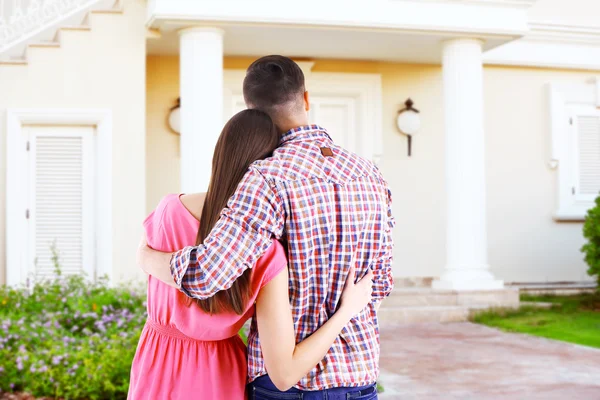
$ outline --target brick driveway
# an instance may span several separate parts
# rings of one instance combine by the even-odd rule
[[[525,335],[504,333],[484,326],[470,323],[455,323],[451,324],[419,324],[382,327],[381,383],[385,386],[385,393],[380,396],[381,400],[394,399],[402,400],[455,399],[467,400],[474,399],[525,399],[549,399],[589,400],[600,399],[600,350]]]

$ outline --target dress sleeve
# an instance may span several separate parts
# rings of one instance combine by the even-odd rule
[[[285,268],[287,268],[287,258],[286,253],[281,243],[277,240],[273,240],[272,244],[268,251],[262,257],[259,262],[264,264],[264,271],[261,284],[261,288],[267,284],[281,272]]]

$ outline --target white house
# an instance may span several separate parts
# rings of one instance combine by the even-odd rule
[[[337,142],[378,163],[392,188],[397,223],[394,271],[400,286],[414,278],[432,277],[435,290],[501,290],[506,283],[590,282],[580,251],[584,214],[600,191],[600,2],[593,0],[306,0],[302,1],[236,0],[69,0],[0,0],[0,204],[5,212],[0,214],[0,283],[23,283],[29,274],[52,274],[51,243],[56,243],[64,270],[86,270],[91,277],[106,274],[115,282],[140,276],[134,262],[143,219],[165,193],[206,189],[213,146],[225,120],[244,106],[241,88],[245,68],[262,54],[285,54],[297,60],[305,72],[314,122],[326,127]],[[400,133],[395,121],[407,98],[413,99],[422,127],[412,139],[412,155],[408,156],[408,137]],[[170,129],[167,118],[181,95],[180,136]]]

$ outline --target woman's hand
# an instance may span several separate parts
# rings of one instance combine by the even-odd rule
[[[370,268],[367,273],[359,282],[355,283],[356,277],[356,270],[353,265],[351,268],[341,296],[341,303],[338,312],[342,312],[351,317],[359,313],[371,302],[372,298],[373,273]]]

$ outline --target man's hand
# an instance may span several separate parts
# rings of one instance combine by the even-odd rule
[[[170,286],[178,288],[174,280],[171,275],[170,268],[170,261],[173,253],[166,253],[154,250],[148,246],[145,234],[143,234],[138,247],[136,255],[136,260],[138,267],[148,274]]]

